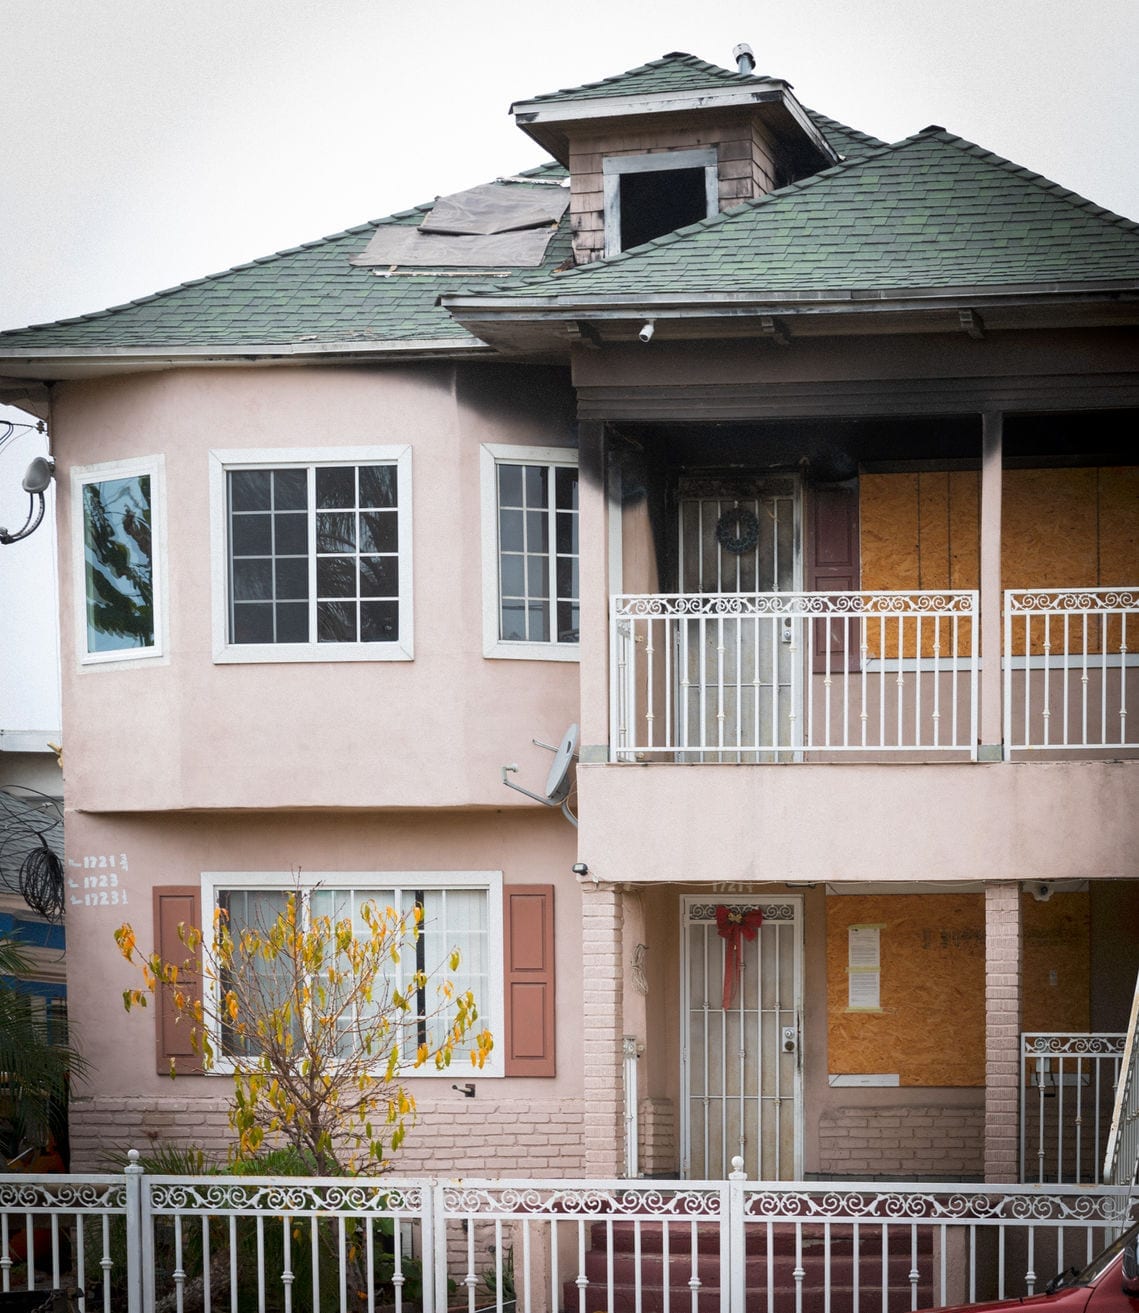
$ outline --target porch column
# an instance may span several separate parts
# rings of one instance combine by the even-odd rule
[[[579,426],[579,578],[581,605],[579,634],[580,684],[580,763],[603,763],[608,761],[608,734],[609,600],[608,522],[609,518],[605,426],[601,421],[583,421]]]
[[[980,649],[982,664],[980,679],[980,734],[979,757],[981,761],[1002,761],[1003,719],[1002,715],[1001,624],[1002,592],[1001,559],[1001,527],[1003,450],[1003,413],[994,411],[982,415],[982,461],[980,527]]]
[[[623,904],[621,892],[612,884],[595,884],[587,877],[582,883],[582,983],[584,1094],[584,1168],[587,1178],[610,1178],[622,1175],[624,1156],[623,1058]]]
[[[984,1175],[987,1183],[1015,1183],[1019,1177],[1019,1089],[1021,1076],[1020,1023],[1021,935],[1019,889],[1018,882],[996,882],[985,885],[986,941],[986,1069]]]

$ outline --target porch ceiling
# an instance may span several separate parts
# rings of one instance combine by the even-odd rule
[[[862,468],[922,464],[938,468],[980,468],[982,434],[980,418],[974,414],[894,417],[786,419],[728,422],[626,421],[615,425],[616,434],[643,449],[654,465],[676,468],[723,468],[778,469],[799,468],[805,460],[814,479],[825,481],[852,479]],[[1139,429],[1139,409],[1097,412],[1092,426],[1074,425],[1072,413],[1010,415],[1004,429],[1005,468],[1023,466],[1097,466],[1134,463],[1136,433]]]

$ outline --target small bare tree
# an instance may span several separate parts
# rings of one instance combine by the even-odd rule
[[[405,959],[415,963],[415,945],[422,932],[423,910],[417,905],[410,915],[366,901],[358,912],[363,924],[312,913],[310,893],[296,886],[272,923],[231,930],[226,912],[219,909],[208,932],[181,924],[178,935],[188,954],[181,964],[139,952],[132,926],[122,925],[114,935],[124,959],[140,968],[144,984],[122,994],[128,1012],[165,990],[179,1020],[185,1022],[204,1069],[231,1071],[234,1087],[229,1119],[236,1136],[231,1156],[240,1161],[255,1156],[266,1141],[288,1143],[320,1174],[385,1171],[415,1117],[415,1100],[403,1083],[408,1074],[427,1065],[444,1069],[467,1041],[472,1065],[482,1069],[494,1043],[488,1030],[477,1030],[478,1012],[472,992],[458,992],[445,973],[459,970],[459,953],[454,950],[434,971],[402,967]]]

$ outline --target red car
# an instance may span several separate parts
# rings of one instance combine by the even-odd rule
[[[959,1306],[959,1310],[941,1309],[937,1313],[981,1313],[985,1310],[1020,1310],[1037,1309],[1051,1313],[1139,1313],[1139,1222],[1130,1228],[1083,1269],[1069,1268],[1052,1279],[1041,1294],[985,1303]]]

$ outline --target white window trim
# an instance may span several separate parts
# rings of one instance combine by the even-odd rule
[[[117,669],[140,664],[167,664],[169,647],[165,599],[167,590],[167,536],[164,455],[157,454],[72,468],[70,480],[74,611],[77,656],[81,668]],[[151,481],[151,514],[152,594],[154,641],[153,646],[89,653],[87,646],[87,606],[83,485],[147,474]]]
[[[210,523],[213,659],[216,664],[412,660],[414,656],[414,622],[412,592],[412,501],[411,446],[405,445],[304,448],[222,449],[209,451]],[[392,643],[321,643],[314,640],[295,644],[236,644],[229,642],[227,471],[273,467],[395,463],[397,468],[398,520],[397,524],[400,638]]]
[[[494,1044],[483,1068],[471,1067],[467,1055],[471,1042],[458,1046],[450,1066],[438,1071],[434,1066],[400,1068],[399,1076],[409,1079],[503,1078],[504,1074],[505,1026],[503,914],[503,874],[501,870],[465,871],[345,871],[329,872],[287,871],[209,871],[201,873],[201,903],[206,942],[216,909],[219,890],[293,890],[299,883],[302,890],[343,888],[352,890],[383,889],[482,889],[487,891],[487,974],[489,998],[481,1001],[477,1029],[490,1028]],[[211,1071],[217,1074],[232,1074],[235,1064],[221,1055],[220,1035],[211,1036],[218,1057]],[[431,962],[427,968],[434,969],[438,964]]]
[[[506,444],[482,444],[480,463],[483,597],[483,653],[484,657],[552,661],[579,661],[579,644],[551,641],[547,643],[507,641],[499,638],[499,559],[497,467],[499,463],[539,464],[578,469],[578,452],[575,448],[540,446],[517,446]]]
[[[705,186],[705,218],[714,216],[719,210],[718,175],[718,161],[716,148],[709,147],[656,152],[649,154],[606,156],[602,162],[603,181],[604,255],[608,258],[621,252],[620,178],[625,173],[704,168]]]

